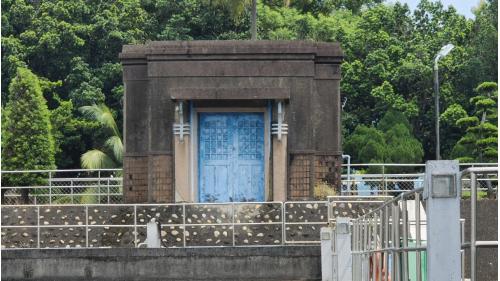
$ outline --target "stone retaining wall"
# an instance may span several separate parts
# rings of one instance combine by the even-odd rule
[[[108,247],[134,247],[146,239],[146,224],[153,219],[161,224],[161,239],[164,247],[199,246],[230,246],[295,244],[319,242],[320,228],[327,224],[328,215],[326,202],[305,202],[298,202],[274,203],[218,204],[194,204],[146,205],[53,205],[27,206],[2,206],[2,248],[37,248]],[[359,214],[363,214],[377,206],[368,204],[336,203],[333,210],[334,215],[355,217]],[[38,241],[37,223],[41,226]]]

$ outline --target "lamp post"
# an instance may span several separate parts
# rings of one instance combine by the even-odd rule
[[[440,160],[440,135],[439,131],[440,126],[439,121],[439,83],[438,64],[439,60],[449,54],[450,51],[454,48],[454,44],[448,44],[443,46],[436,56],[434,60],[434,79],[435,101],[435,112],[436,118],[435,122],[436,128],[436,160]]]
[[[257,40],[257,29],[256,25],[257,15],[257,0],[252,0],[251,20],[251,40]]]

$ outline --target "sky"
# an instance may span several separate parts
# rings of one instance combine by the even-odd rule
[[[461,14],[467,17],[468,18],[474,18],[474,16],[472,12],[472,8],[476,7],[480,1],[481,0],[438,0],[446,7],[450,6],[451,5]],[[420,0],[390,0],[386,2],[396,2],[407,3],[409,6],[411,10],[415,9]]]

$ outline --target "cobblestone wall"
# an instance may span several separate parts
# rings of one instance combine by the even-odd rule
[[[51,205],[29,206],[2,206],[2,226],[1,239],[3,248],[37,248],[108,247],[135,247],[146,240],[146,224],[153,219],[161,225],[161,240],[164,247],[203,246],[234,246],[295,244],[319,242],[320,228],[327,224],[328,215],[326,202],[305,202],[270,203],[218,204],[185,204],[141,205]],[[371,208],[358,208],[346,203],[340,203],[334,207],[333,214],[354,217],[367,211]]]

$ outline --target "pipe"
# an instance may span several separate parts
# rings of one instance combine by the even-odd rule
[[[348,158],[347,159],[347,167],[348,165],[347,174],[347,180],[348,188],[348,192],[350,192],[351,186],[350,178],[351,166],[351,157],[352,156],[343,154],[342,157],[344,159]]]

